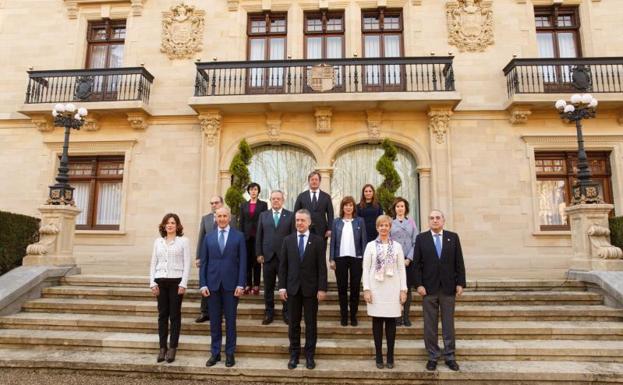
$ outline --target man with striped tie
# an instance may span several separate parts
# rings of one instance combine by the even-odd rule
[[[415,284],[418,293],[423,297],[424,339],[425,345],[428,355],[427,370],[431,371],[436,369],[438,359],[443,355],[446,365],[453,371],[459,370],[455,355],[455,343],[454,320],[455,298],[461,295],[466,285],[465,269],[461,247],[458,235],[453,232],[444,230],[445,218],[443,213],[439,210],[432,210],[429,215],[429,230],[418,234],[414,248]],[[438,321],[439,313],[441,313],[442,333],[444,344],[443,352],[439,349],[438,340]]]

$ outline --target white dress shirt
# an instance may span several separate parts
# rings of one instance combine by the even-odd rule
[[[217,244],[222,230],[223,232],[224,243],[223,241],[224,246],[226,246],[230,229],[231,229],[230,225],[228,225],[223,229],[219,227],[214,231],[217,231]],[[198,290],[203,291],[204,289],[208,289],[207,286],[203,286]],[[238,286],[237,285],[237,289],[241,289],[244,287]]]
[[[180,287],[187,288],[188,279],[189,275],[191,262],[190,247],[188,238],[177,236],[173,241],[167,241],[165,237],[159,237],[154,242],[150,267],[150,287],[157,286],[156,279],[161,278],[181,278]]]
[[[297,234],[296,238],[297,250],[298,250],[299,237],[300,235],[304,235],[303,242],[304,251],[305,251],[308,241],[310,232],[309,230],[304,233],[301,233],[297,231],[296,236]],[[279,293],[284,292],[287,290],[284,288],[280,289],[279,288]],[[284,256],[284,258],[287,258],[287,256]]]
[[[340,242],[339,257],[345,256],[356,257],[356,249],[355,245],[353,229],[352,225],[353,219],[342,219],[343,225]]]

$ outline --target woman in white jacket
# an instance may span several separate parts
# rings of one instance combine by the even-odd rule
[[[150,287],[153,295],[157,297],[159,317],[158,322],[160,350],[156,362],[161,362],[165,360],[170,363],[174,362],[179,339],[181,324],[181,308],[183,297],[186,291],[190,269],[191,261],[189,239],[183,236],[183,227],[177,215],[173,213],[165,214],[159,226],[160,237],[154,241],[153,249],[150,267]],[[169,346],[167,349],[167,343],[169,327],[169,320],[171,329]]]
[[[384,367],[382,351],[382,340],[384,327],[387,340],[387,356],[386,367],[391,370],[394,366],[394,347],[396,331],[396,318],[401,316],[402,305],[406,301],[407,291],[405,263],[405,258],[400,243],[393,241],[389,235],[393,220],[387,215],[380,215],[376,221],[376,227],[379,234],[377,239],[368,243],[365,250],[363,260],[363,274],[362,278],[364,291],[364,298],[367,304],[367,314],[372,317],[372,324],[376,355],[376,365],[380,370]]]

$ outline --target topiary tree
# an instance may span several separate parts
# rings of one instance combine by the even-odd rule
[[[243,138],[238,147],[238,151],[234,157],[230,165],[229,170],[232,176],[232,180],[231,185],[228,189],[225,196],[225,202],[230,208],[233,215],[238,215],[241,205],[244,201],[244,194],[246,186],[250,183],[250,175],[247,166],[251,163],[252,155],[251,149],[247,142]]]
[[[392,204],[395,197],[394,193],[396,192],[401,185],[401,179],[397,171],[394,166],[394,163],[397,159],[397,149],[390,140],[386,138],[381,145],[384,150],[384,154],[380,158],[376,164],[376,168],[379,173],[385,177],[384,181],[377,187],[376,192],[379,201],[385,213],[390,213]]]

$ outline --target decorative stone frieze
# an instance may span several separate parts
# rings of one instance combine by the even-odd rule
[[[138,130],[144,130],[147,128],[148,124],[148,118],[146,114],[142,112],[128,112],[127,114],[127,118],[130,125],[133,129]]]
[[[450,118],[453,113],[451,109],[447,108],[433,108],[428,112],[429,122],[429,129],[434,135],[437,144],[441,144],[445,143],[446,139],[446,134],[448,130]]]
[[[86,131],[98,131],[100,128],[98,122],[98,120],[96,116],[92,116],[92,113],[89,113],[89,114],[85,120],[85,121],[82,128]]]
[[[374,110],[366,110],[367,118],[368,137],[372,139],[380,139],[380,133],[382,120],[383,110],[372,109]]]
[[[328,133],[332,131],[331,122],[332,112],[332,108],[328,107],[319,107],[315,109],[316,127],[316,133]]]
[[[63,0],[66,8],[67,14],[68,19],[76,19],[80,10],[80,6],[85,5],[89,5],[98,4],[107,5],[111,3],[111,0]],[[125,0],[125,2],[130,4],[130,8],[133,16],[141,16],[144,6],[145,0]]]
[[[40,132],[49,132],[53,131],[54,127],[51,123],[51,119],[46,116],[43,115],[39,116],[32,116],[31,121]]]
[[[200,10],[196,10],[194,6],[187,5],[182,2],[179,4],[171,7],[169,11],[163,12],[162,31],[161,52],[166,53],[170,59],[186,59],[193,58],[194,54],[202,50],[202,46],[204,26],[204,19],[205,11]]]
[[[206,142],[208,146],[214,146],[220,130],[221,126],[222,116],[219,111],[210,111],[200,115],[199,114],[199,118],[201,129],[206,138]]]
[[[481,52],[494,43],[493,28],[493,22],[491,1],[485,0],[451,0],[446,5],[446,10],[449,44],[458,47],[460,51],[477,52]]]
[[[281,125],[282,124],[281,117],[281,113],[273,112],[267,112],[266,115],[266,122],[267,134],[271,141],[275,142],[279,141]]]
[[[516,107],[511,109],[510,114],[510,122],[513,124],[523,124],[527,123],[529,117],[532,113],[530,109],[525,107]]]

